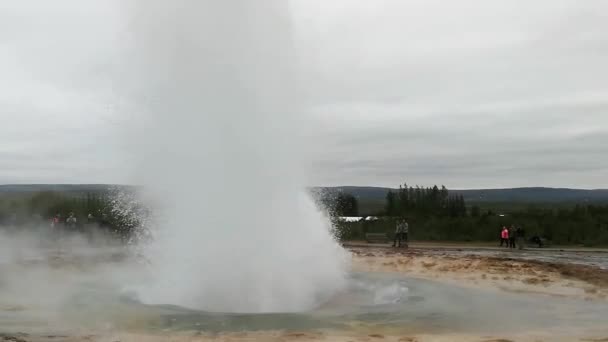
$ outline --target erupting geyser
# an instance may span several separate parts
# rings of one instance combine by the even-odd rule
[[[153,242],[144,249],[154,277],[139,292],[143,301],[150,303],[174,304],[203,310],[233,312],[288,312],[309,310],[326,300],[345,285],[347,256],[331,234],[329,224],[305,191],[307,159],[305,129],[297,101],[287,0],[248,1],[160,0],[134,2],[132,28],[134,36],[129,72],[135,75],[133,94],[139,115],[130,139],[138,169],[138,180],[161,204],[160,217]]]

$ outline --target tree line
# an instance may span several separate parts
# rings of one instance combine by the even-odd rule
[[[482,209],[479,204],[468,204],[462,195],[452,195],[445,186],[420,187],[403,184],[397,190],[387,192],[384,209],[377,214],[377,221],[346,222],[336,221],[337,234],[344,239],[362,239],[365,233],[371,232],[394,233],[395,221],[398,217],[407,217],[411,227],[410,234],[413,239],[424,240],[463,241],[498,241],[501,227],[514,225],[522,227],[528,237],[536,235],[543,237],[555,244],[571,244],[591,246],[608,245],[608,205],[596,204],[574,203],[557,208],[551,205],[544,205],[514,206],[509,203],[496,204],[492,209]],[[333,197],[334,207],[340,209],[357,207],[357,199],[349,194],[342,193]],[[336,215],[351,216],[357,215],[341,215],[348,212],[336,210]],[[346,207],[337,203],[349,203]]]
[[[326,193],[316,196],[320,206],[324,206],[333,218],[337,234],[343,239],[362,239],[367,232],[382,232],[392,234],[395,228],[395,220],[400,217],[408,217],[411,239],[453,241],[498,241],[501,227],[514,225],[523,227],[528,236],[537,235],[545,238],[556,244],[572,244],[592,246],[608,245],[608,205],[582,203],[559,207],[548,205],[513,205],[508,203],[496,204],[493,208],[467,203],[461,195],[452,195],[445,186],[420,187],[403,184],[397,189],[387,193],[383,210],[375,214],[379,220],[355,222],[342,222],[336,219],[341,216],[359,216],[360,206],[358,198],[344,191]],[[110,189],[105,192],[76,194],[45,192],[8,198],[0,196],[0,226],[17,227],[35,224],[48,224],[51,218],[58,214],[65,218],[71,211],[77,216],[80,228],[84,229],[90,214],[98,225],[124,238],[130,237],[135,230],[146,223],[141,221],[150,216],[150,209],[138,203],[133,193]]]
[[[88,229],[102,229],[115,234],[122,238],[129,238],[133,232],[140,224],[139,220],[145,208],[138,206],[133,206],[134,201],[124,199],[131,196],[118,189],[108,189],[108,191],[83,193],[40,192],[29,195],[21,195],[10,198],[0,198],[0,226],[16,229],[23,227],[49,225],[52,219],[58,216],[61,223],[72,213],[77,219],[77,225],[79,232]]]
[[[384,215],[391,216],[406,216],[413,213],[425,215],[434,215],[454,217],[462,217],[466,216],[466,204],[463,195],[450,195],[448,189],[442,185],[440,189],[437,185],[425,188],[420,186],[412,187],[408,187],[406,182],[404,185],[400,185],[399,189],[395,192],[389,191],[386,196],[386,203]]]

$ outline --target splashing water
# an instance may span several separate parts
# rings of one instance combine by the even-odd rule
[[[328,222],[305,191],[306,168],[309,157],[304,139],[307,126],[297,103],[287,2],[282,0],[236,2],[187,0],[175,1],[134,1],[132,72],[136,81],[133,89],[140,115],[130,133],[129,141],[138,170],[137,181],[144,184],[150,198],[160,203],[162,219],[158,221],[153,240],[144,250],[154,276],[139,291],[142,300],[149,303],[174,304],[203,310],[233,312],[291,312],[313,309],[344,287],[348,261],[347,254],[334,239]]]

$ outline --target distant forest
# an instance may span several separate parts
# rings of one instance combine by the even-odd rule
[[[94,192],[82,192],[82,188],[65,190],[65,186],[60,188],[65,191],[45,191],[39,192],[33,191],[4,193],[0,198],[0,226],[9,229],[19,229],[23,227],[37,228],[49,226],[53,218],[57,218],[61,227],[65,227],[66,219],[72,212],[77,219],[75,232],[85,233],[91,229],[100,229],[121,239],[127,240],[131,237],[133,232],[141,223],[140,218],[145,216],[146,208],[138,206],[136,202],[130,200],[134,194],[131,188],[109,187],[97,186]]]
[[[330,208],[340,237],[346,240],[358,240],[364,238],[365,233],[394,233],[395,221],[398,217],[407,217],[411,227],[410,234],[412,239],[444,241],[498,241],[501,226],[518,226],[523,228],[529,237],[535,235],[541,236],[553,243],[562,245],[582,245],[589,246],[608,245],[608,204],[570,203],[562,203],[558,205],[554,203],[498,203],[468,204],[463,194],[449,191],[445,186],[422,187],[418,186],[412,187],[405,184],[398,188],[386,192],[383,208],[364,215],[374,215],[378,220],[355,222],[343,222],[336,218],[343,216],[357,216],[361,215],[359,200],[356,196],[343,190],[331,191],[321,201]]]
[[[608,246],[608,204],[600,201],[587,201],[589,193],[582,193],[577,199],[564,202],[553,201],[544,203],[519,201],[503,202],[475,201],[470,198],[478,196],[449,190],[444,186],[423,187],[404,184],[394,189],[370,188],[315,188],[311,190],[321,206],[330,213],[339,237],[344,240],[362,240],[366,233],[379,232],[393,234],[397,217],[407,217],[410,224],[410,235],[413,240],[440,241],[498,241],[500,229],[503,225],[522,226],[528,236],[539,235],[555,244],[595,246]],[[90,186],[55,185],[33,186],[0,186],[0,226],[15,227],[36,225],[43,226],[48,225],[51,218],[60,214],[63,221],[72,211],[78,219],[78,230],[85,231],[92,226],[99,227],[123,239],[128,239],[136,228],[142,224],[139,220],[149,214],[148,209],[140,206],[133,199],[136,187],[94,185]],[[373,216],[379,219],[357,222],[344,222],[338,218],[344,216]],[[383,195],[379,202],[370,207],[370,197],[362,196],[363,191],[372,191],[374,196]],[[509,189],[508,193],[519,195],[523,190]],[[524,190],[539,193],[545,190]],[[558,189],[561,193],[568,190]],[[574,190],[575,195],[581,191]],[[482,190],[488,193],[492,190]]]

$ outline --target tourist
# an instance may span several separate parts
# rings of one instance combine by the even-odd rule
[[[403,240],[405,244],[405,248],[409,246],[409,225],[406,218],[403,219],[402,230],[402,240]]]
[[[58,230],[61,220],[61,214],[57,213],[51,220],[51,228],[57,228]]]
[[[513,225],[509,228],[508,232],[509,230],[508,238],[509,236],[509,248],[514,249],[515,249],[516,233],[515,225]]]
[[[77,223],[77,219],[72,211],[69,215],[69,216],[66,221],[66,224],[69,229],[70,230],[74,231],[76,228]]]
[[[405,241],[405,244],[407,248],[408,235],[409,231],[409,226],[406,218],[402,218],[397,221],[394,240],[393,247],[402,247],[402,241]]]
[[[524,229],[520,226],[518,226],[516,230],[517,245],[519,250],[521,250],[524,248],[525,238],[525,233]]]
[[[63,232],[62,221],[62,215],[58,212],[51,220],[51,232],[52,236],[55,241],[59,241]]]
[[[504,246],[502,245],[504,244],[508,249],[509,245],[509,234],[508,230],[506,226],[503,226],[501,233],[501,242],[500,247]]]
[[[538,235],[536,235],[532,237],[531,241],[536,244],[538,244],[538,248],[542,248],[543,246],[543,242],[542,238]]]

